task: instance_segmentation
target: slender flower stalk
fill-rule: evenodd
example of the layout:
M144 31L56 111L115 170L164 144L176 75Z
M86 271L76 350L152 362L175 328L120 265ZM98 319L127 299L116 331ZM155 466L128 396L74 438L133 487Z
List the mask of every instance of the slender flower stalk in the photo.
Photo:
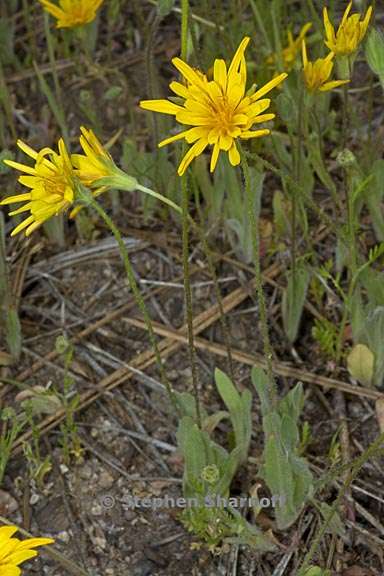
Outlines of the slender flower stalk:
M13 536L19 529L15 526L2 526L0 529L0 572L1 576L20 576L22 572L19 566L26 561L36 557L39 553L34 548L47 545L54 543L54 540L50 538L30 538L22 541Z
M192 375L192 382L195 400L197 425L201 428L202 424L198 383L198 372L196 360L196 352L194 343L193 320L193 308L192 293L190 279L189 254L189 209L188 211L189 197L187 174L182 173L181 178L182 204L182 250L183 266L184 288L187 326L189 359ZM189 10L189 0L182 0L181 6L182 10L181 33L181 54L182 60L186 60L187 56L188 34ZM185 145L183 145L183 156L185 153Z
M114 236L117 242L124 265L128 281L136 302L143 316L149 337L150 342L156 358L156 362L162 379L174 409L178 412L178 407L174 392L165 371L162 361L159 348L157 343L150 316L145 303L138 286L128 252L118 229L105 211L88 189L79 184L77 185L77 200L96 211L103 220Z
M202 228L203 216L197 192L195 194L196 200L195 204L199 215L199 225L190 217L191 224L198 233L207 262L209 271L212 278L215 294L220 314L220 320L226 349L227 357L228 372L232 381L235 382L235 378L233 360L231 345L230 329L227 317L224 310L221 291L215 268L214 256L208 242L207 236Z
M140 102L140 106L147 110L173 115L180 124L192 127L160 142L159 147L181 139L192 145L184 156L178 168L179 176L183 175L193 159L203 153L208 146L213 146L210 167L211 172L214 171L221 151L227 152L231 163L234 167L240 163L240 156L236 144L237 139L248 139L261 137L270 133L269 129L252 130L252 126L272 120L276 115L266 112L270 105L270 99L263 97L287 77L286 73L281 74L257 90L246 92L247 74L244 52L251 38L245 37L240 44L228 69L224 60L216 59L213 68L213 80L208 80L206 75L190 66L181 58L173 58L172 63L184 77L187 83L172 82L169 87L177 95L179 104L169 100L145 100Z
M255 272L255 279L259 313L267 371L269 386L269 400L271 407L276 406L278 396L277 392L275 379L273 373L272 361L273 357L272 349L270 341L267 320L267 313L263 287L263 282L260 261L260 239L258 222L256 216L256 209L254 201L254 195L252 189L248 163L244 152L241 148L241 162L244 178L246 198L247 210L251 232L252 242L252 248Z
M326 46L334 53L338 56L347 56L356 52L365 36L372 14L373 10L372 6L369 7L362 21L359 13L349 16L353 2L351 0L346 8L337 32L331 22L328 15L328 11L325 6L323 10L323 17L326 37L325 42Z
M57 19L57 28L72 28L85 25L93 21L96 17L97 12L104 0L60 0L58 5L48 0L39 0L39 1L45 10Z

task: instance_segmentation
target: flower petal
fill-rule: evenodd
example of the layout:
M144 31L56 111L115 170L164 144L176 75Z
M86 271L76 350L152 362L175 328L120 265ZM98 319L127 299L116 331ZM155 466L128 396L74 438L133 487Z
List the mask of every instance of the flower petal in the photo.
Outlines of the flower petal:
M184 108L175 104L165 99L160 99L158 100L145 100L140 102L140 107L144 109L156 112L175 115Z
M207 147L208 143L207 139L203 138L195 143L187 152L181 162L178 169L178 173L181 177L184 174L189 165L195 157L199 156L205 149Z
M281 83L283 81L287 78L288 74L286 73L282 73L270 81L256 92L255 94L250 97L253 102L257 100L266 94Z

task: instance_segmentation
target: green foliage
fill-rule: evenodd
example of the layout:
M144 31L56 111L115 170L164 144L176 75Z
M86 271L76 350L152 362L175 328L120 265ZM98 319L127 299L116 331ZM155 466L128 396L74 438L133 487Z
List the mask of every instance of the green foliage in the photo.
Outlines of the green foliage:
M296 339L298 334L300 322L302 315L306 298L307 291L310 279L310 273L303 263L297 266L296 270L288 273L288 281L287 288L283 291L282 306L282 313L284 330L290 343L293 343Z
M347 361L348 370L351 376L366 386L371 385L374 369L374 355L366 345L362 344L356 344L352 349L348 356Z
M164 150L160 150L157 154L141 152L134 140L126 138L123 143L123 149L121 161L122 167L127 173L136 178L143 184L148 185L156 184L156 190L164 191L164 195L168 198L178 203L179 180L173 164L168 160ZM148 217L159 205L157 200L146 194L140 194L140 200L142 201L145 216ZM174 214L173 210L170 214Z
M230 503L229 494L231 482L239 464L241 451L237 446L230 454L210 438L208 433L200 430L192 418L185 416L180 421L177 435L179 448L184 458L183 494L192 504L185 509L182 516L182 520L186 527L210 547L214 549L225 540L257 546L259 550L272 550L275 545L257 528L248 524L233 508L220 503L221 498Z
M0 212L0 318L4 327L5 335L9 351L15 361L18 359L21 353L22 339L21 327L12 289L8 274L8 268L6 259L5 246L4 216Z
M217 368L215 371L215 379L217 388L220 395L228 410L235 436L235 444L239 451L239 465L246 462L251 438L252 425L251 412L252 397L251 392L247 389L240 395L227 375Z
M0 175L4 174L9 173L11 169L2 161L7 160L14 160L14 155L12 151L5 149L0 152Z
M291 205L287 201L283 193L278 189L274 194L273 199L273 203L274 225L276 234L278 238L282 238L288 236L290 232L290 219Z
M17 415L15 411L9 407L0 409L1 432L0 435L0 487L2 484L7 464L11 455L13 446L19 434L22 430L26 423L25 419Z
M238 257L247 263L252 262L252 232L250 229L248 217L244 208L245 200L243 193L242 187L238 181L238 177L230 166L227 160L223 160L222 165L224 168L222 175L222 185L226 191L226 200L223 206L223 211L229 240ZM250 168L250 174L251 184L254 196L254 204L257 218L260 212L261 198L265 174L254 168Z
M0 18L0 62L5 65L11 64L15 61L14 44L14 32L15 30L14 21L6 18Z
M220 157L212 181L208 169L206 158L198 158L195 162L193 172L193 181L198 197L201 193L204 215L208 227L217 226L224 222L227 238L239 259L250 264L252 260L252 249L251 232L246 211L244 210L245 198L240 174L234 170L226 157ZM261 197L265 174L252 166L250 170L251 183L254 196L255 209L258 216L260 209Z
M274 408L268 401L267 389L268 383L266 374L260 368L253 368L252 373L252 381L261 401L261 408L265 441L261 474L272 494L279 497L275 510L278 529L286 529L295 522L303 507L313 490L313 480L307 461L299 455L300 445L300 438L298 420L303 406L304 396L302 384L298 383Z
M187 392L175 392L176 401L180 411L181 416L187 416L197 422L196 400L194 396ZM205 422L207 415L205 408L202 405L200 410L202 421Z
M93 93L89 90L83 89L79 91L79 97L78 101L79 107L82 113L87 120L87 124L98 134L102 132L101 122L100 122L97 111L97 107L95 97ZM106 98L107 94L103 96Z
M334 323L330 322L325 318L315 318L314 322L314 326L312 328L312 335L315 340L318 344L323 354L328 357L332 359L336 358L337 343L338 337L338 332L337 328Z
M203 469L212 465L217 466L219 474L216 487L219 495L225 495L229 490L231 481L239 466L245 462L247 458L251 435L251 407L252 397L250 391L246 390L240 395L227 375L217 368L215 374L215 380L218 391L229 412L221 411L209 416L203 407L201 411L203 430L199 429L196 423L196 406L194 397L187 393L177 394L177 401L184 415L180 422L178 433L178 441L185 459L185 493L189 495L193 493L196 482L199 482ZM228 417L230 419L234 432L235 445L230 453L211 439L210 434L221 420Z
M330 175L328 170L324 163L321 146L321 142L319 136L314 131L307 141L308 151L308 155L310 163L314 171L320 180L326 188L328 190L333 194L337 194L337 189L333 179Z
M33 402L25 402L23 405L25 417L32 436L31 441L23 442L23 452L28 464L28 469L30 477L35 480L40 488L43 488L46 476L52 469L51 455L42 456L40 448L40 432L36 418L35 417Z
M350 304L351 312L351 322L353 339L356 344L365 344L374 355L375 359L374 364L374 374L372 379L372 383L377 386L381 386L384 379L384 348L382 344L384 340L384 273L369 267L372 262L382 258L382 245L371 250L368 261L357 273L358 281L357 287L353 294ZM366 302L364 302L361 288L364 289Z
M273 550L273 543L257 528L250 525L230 506L223 505L219 499L228 499L233 478L239 467L247 458L251 434L251 393L246 389L240 395L227 375L216 368L215 380L218 391L228 411L221 411L208 416L202 407L202 429L200 430L196 422L196 408L194 398L187 393L177 394L177 402L184 415L180 420L177 435L179 449L184 459L183 494L185 498L193 500L197 504L187 508L183 514L183 521L189 530L201 539L211 548L215 548L224 540L257 546L259 550ZM217 425L224 418L229 418L233 427L235 444L229 452L212 439L211 435Z
M209 436L207 432L199 430L197 425L190 417L185 417L181 419L177 435L180 449L184 457L185 464L184 471L184 495L187 497L193 497L196 491L196 487L201 485L203 473L207 466L216 466L218 472L217 479L214 484L210 484L210 489L214 490L214 494L218 496L228 496L230 485L234 475L238 467L240 449L236 448L230 453L213 441Z
M159 0L158 5L159 16L163 18L164 17L168 15L172 10L174 6L175 2L175 0Z
M325 502L321 502L319 508L321 514L324 520L328 520L328 518L332 518L329 522L327 527L327 531L340 538L346 538L346 532L345 527L341 519L339 514L335 511Z
M369 34L366 45L366 56L368 64L373 72L378 75L384 91L384 36L383 32L376 29L377 28L372 28Z
M56 396L60 401L65 412L65 419L61 426L61 430L62 434L61 438L64 460L68 465L73 454L78 459L82 454L82 450L81 442L75 420L75 413L80 401L80 395L76 390L74 385L75 383L69 372L73 361L74 350L72 345L68 342L64 336L59 336L56 340L56 350L62 358L64 362L64 374L62 391L55 390Z
M384 179L384 159L377 159L373 164L370 170L371 175L373 176L367 187L365 194L365 198L372 220L373 227L378 241L380 242L384 242L384 209L382 205L382 201L384 197L384 189L383 185Z

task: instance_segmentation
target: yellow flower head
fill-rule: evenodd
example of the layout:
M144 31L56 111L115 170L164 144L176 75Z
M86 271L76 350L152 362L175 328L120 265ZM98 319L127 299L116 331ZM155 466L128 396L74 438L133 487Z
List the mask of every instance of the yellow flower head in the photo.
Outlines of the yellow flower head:
M93 189L93 196L96 197L108 189L108 187L113 187L113 181L109 182L121 174L121 172L116 166L111 156L100 142L92 130L81 127L80 144L85 154L71 154L71 160L75 175L81 182L85 186ZM84 206L78 205L69 213L72 220ZM101 186L100 181L108 178L108 180L104 180Z
M288 44L282 51L282 59L284 67L288 71L292 69L296 60L297 56L301 49L302 43L307 33L312 26L312 23L309 22L302 27L300 32L295 40L292 33L290 29L287 34L288 38ZM275 64L278 60L277 54L272 54L267 60L267 64Z
M90 23L95 19L98 8L100 7L104 0L59 0L59 6L48 0L39 0L45 10L55 17L57 20L57 28L71 28L81 26Z
M9 160L3 160L6 164L27 174L19 177L18 181L23 185L31 189L28 193L20 194L2 199L0 205L5 205L27 201L23 206L11 212L11 216L29 211L30 215L14 229L11 235L13 236L26 228L25 235L28 236L45 221L62 212L74 202L74 175L70 159L64 141L60 139L58 145L58 153L49 148L44 148L38 153L22 141L17 141L18 147L35 161L34 167Z
M170 88L178 97L184 100L181 105L168 100L146 100L140 102L140 106L147 110L174 115L180 124L192 126L190 128L161 142L159 147L184 138L191 146L178 167L178 175L183 175L192 160L203 152L208 145L213 145L210 167L211 172L214 171L221 150L228 152L230 163L234 166L240 163L240 155L236 146L236 138L249 139L269 134L269 129L250 130L254 125L274 119L275 114L264 114L270 104L270 99L262 97L288 77L286 73L281 74L251 95L246 95L246 83L247 77L244 53L250 39L246 36L240 44L228 69L224 61L216 58L213 69L213 80L208 80L207 76L195 70L179 58L175 58L171 61L186 80L186 84L172 81Z
M13 537L18 528L14 526L4 526L0 528L0 572L1 576L18 576L21 574L21 570L18 566L24 562L37 556L38 552L33 548L53 543L54 540L47 538L33 538L22 541Z
M329 91L342 85L350 81L348 80L344 80L328 81L332 72L334 64L333 59L335 55L332 51L324 58L320 58L313 62L308 61L305 39L302 44L303 72L307 90L312 93L318 91Z
M92 130L81 127L80 144L85 154L71 154L71 160L75 170L75 174L85 186L90 187L97 185L97 181L103 178L110 176L116 168L111 156L102 145Z
M349 55L355 52L358 48L366 33L372 13L372 6L369 7L363 20L360 21L360 14L355 14L348 16L352 7L352 0L351 0L346 9L336 34L334 28L329 19L327 8L323 8L323 15L326 38L325 43L328 48L337 55Z

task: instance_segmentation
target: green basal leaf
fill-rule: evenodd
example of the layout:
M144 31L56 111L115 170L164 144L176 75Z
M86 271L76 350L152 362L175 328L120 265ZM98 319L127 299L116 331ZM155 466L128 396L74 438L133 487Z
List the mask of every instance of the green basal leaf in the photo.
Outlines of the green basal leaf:
M239 457L240 457L239 464L243 463L247 460L248 452L251 436L252 423L251 418L251 410L252 396L249 390L244 390L241 396L232 382L226 374L217 368L215 371L215 380L218 391L229 412L235 436L236 447L240 448Z
M263 456L263 466L261 472L272 495L278 497L275 508L276 520L279 529L287 528L296 520L313 489L313 480L307 461L299 455L301 445L298 421L304 400L303 386L300 382L279 402L276 408L270 405L267 392L268 388L268 380L263 370L255 367L252 371L252 380L261 400L261 407L263 418L263 428L265 436L265 444Z
M261 403L261 410L264 417L267 413L271 410L269 401L268 390L269 384L267 375L263 369L256 366L252 368L251 375L252 382L260 399Z
M309 271L303 265L299 265L294 273L290 272L288 276L288 281L287 288L284 290L282 302L282 311L284 330L290 342L293 343L296 339L298 334L299 326L304 306L310 277Z

